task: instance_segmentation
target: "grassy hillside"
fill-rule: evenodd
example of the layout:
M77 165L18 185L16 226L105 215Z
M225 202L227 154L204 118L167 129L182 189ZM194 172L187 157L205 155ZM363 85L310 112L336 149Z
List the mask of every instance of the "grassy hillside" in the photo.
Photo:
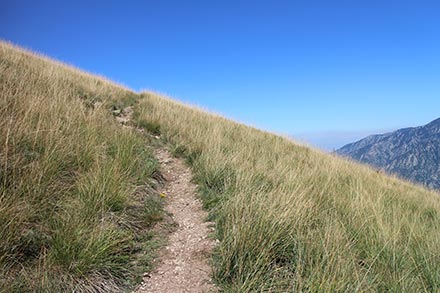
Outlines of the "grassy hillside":
M221 241L215 256L215 278L223 289L236 292L301 290L306 291L440 291L440 199L438 194L382 174L363 166L295 144L290 140L248 127L183 105L152 93L136 94L96 76L92 76L13 47L5 43L0 43L0 291L44 292L75 291L125 291L148 261L150 245L148 227L161 216L160 203L152 191L146 191L158 166L148 146L148 140L117 124L109 111L134 104L136 125L158 134L173 147L175 153L186 157L194 172L204 203L217 223L217 236Z
M302 290L307 291L440 291L440 199L438 194L389 177L363 166L295 144L290 140L235 123L180 104L152 93L144 93L136 114L138 125L161 133L166 140L173 144L176 152L186 156L194 171L205 204L216 221L218 236L221 242L216 255L216 279L225 289L237 292Z
M0 292L119 292L128 288L135 278L148 264L148 255L139 254L149 251L148 226L160 217L160 204L154 194L145 190L157 168L157 164L143 138L117 124L110 111L111 107L121 107L134 101L137 95L120 86L30 53L0 41ZM141 191L137 186L144 186Z

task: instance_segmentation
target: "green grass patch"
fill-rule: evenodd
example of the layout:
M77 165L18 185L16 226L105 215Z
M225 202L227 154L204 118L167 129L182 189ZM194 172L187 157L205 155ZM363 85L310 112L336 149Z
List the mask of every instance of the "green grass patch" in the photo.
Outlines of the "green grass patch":
M153 156L148 140L135 132L121 127L111 115L111 106L120 109L136 104L138 95L104 80L23 51L4 43L0 43L0 148L0 292L118 292L130 290L145 270L150 267L154 251L159 242L150 231L153 224L163 218L162 201L153 188L158 170L158 163Z

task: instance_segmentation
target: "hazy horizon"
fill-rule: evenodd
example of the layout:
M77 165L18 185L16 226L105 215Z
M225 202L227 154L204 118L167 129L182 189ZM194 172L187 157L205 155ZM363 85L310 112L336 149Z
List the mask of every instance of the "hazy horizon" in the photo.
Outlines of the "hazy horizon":
M305 143L325 151L331 152L340 148L346 145L360 140L368 136L373 135L381 134L392 131L397 130L397 127L392 129L381 129L371 130L349 131L327 131L304 133L292 134L291 137L295 140L299 142Z

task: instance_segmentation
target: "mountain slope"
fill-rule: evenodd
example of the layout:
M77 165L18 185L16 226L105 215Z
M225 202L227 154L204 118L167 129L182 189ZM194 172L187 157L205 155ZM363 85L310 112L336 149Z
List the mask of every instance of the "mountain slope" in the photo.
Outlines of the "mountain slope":
M146 92L135 109L138 125L161 132L161 136L174 145L175 152L186 157L191 164L206 207L210 209L212 218L217 222L216 230L220 243L216 257L215 279L227 291L237 292L344 291L412 292L440 290L440 198L438 194L385 175L367 167L296 144L288 139L236 123L226 119L178 103L168 98Z
M140 192L137 185L148 183L158 166L149 148L144 148L145 139L124 128L120 128L108 113L112 106L120 108L120 104L133 104L135 124L157 135L171 146L175 155L184 156L192 167L202 200L216 224L215 235L220 242L216 249L214 276L220 288L227 292L352 291L386 291L401 292L440 291L440 198L437 193L379 173L368 167L298 145L288 139L246 126L181 104L153 93L136 94L109 82L2 43L0 47L0 132L0 292L103 292L128 290L130 286L124 282L137 274L130 269L147 260L141 258L149 255L151 245L139 247L137 240L149 238L148 223L161 216L154 194ZM131 206L140 196L144 205Z
M381 135L373 135L354 143L349 144L336 151L338 154L350 157L356 160L398 175L411 181L421 183L431 188L440 189L440 119L437 119L424 126L401 129L394 132Z

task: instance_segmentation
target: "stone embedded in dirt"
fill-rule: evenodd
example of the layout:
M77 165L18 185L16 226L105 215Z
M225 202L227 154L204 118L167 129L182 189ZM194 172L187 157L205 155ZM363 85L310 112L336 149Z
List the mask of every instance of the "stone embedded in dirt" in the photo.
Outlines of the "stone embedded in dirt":
M115 109L117 110L113 110L112 113L114 116L120 116L122 112L120 109Z

